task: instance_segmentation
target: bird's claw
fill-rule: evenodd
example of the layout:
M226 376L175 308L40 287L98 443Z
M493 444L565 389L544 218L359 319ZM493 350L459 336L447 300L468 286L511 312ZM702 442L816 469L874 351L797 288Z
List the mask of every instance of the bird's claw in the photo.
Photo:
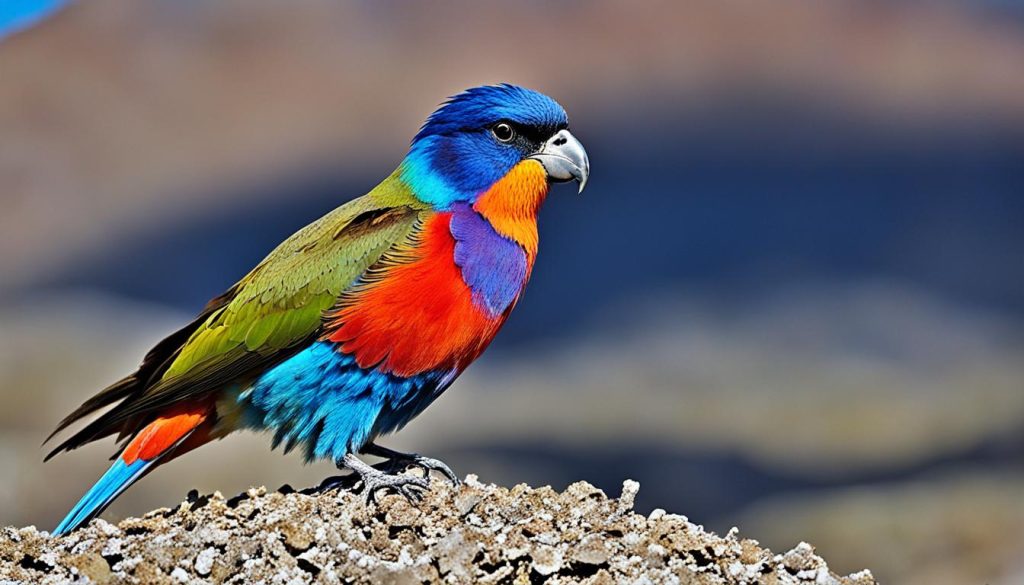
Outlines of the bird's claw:
M324 493L339 489L351 488L355 481L352 475L343 475L339 476L333 476L326 478L317 486L303 492L318 493Z
M418 502L423 499L423 495L429 486L429 478L404 475L390 474L375 470L373 472L362 475L363 490L367 503L376 502L376 493L382 489L390 489L403 496L409 501Z
M422 469L425 477L429 476L430 471L436 471L440 473L456 487L461 486L461 481L451 468L441 460L423 456L416 454L412 454L410 458L410 466Z
M441 474L456 487L461 486L461 481L452 469L443 461L413 453L405 453L386 448L372 442L364 448L363 452L372 455L385 458L390 469L395 470L404 470L412 467L422 469L424 477L429 476L431 471L436 471Z
M364 495L367 502L375 502L377 492L382 489L391 489L413 502L421 500L424 491L429 487L429 478L385 472L378 468L380 466L371 466L360 460L354 454L349 453L339 462L339 466L343 466L349 468L359 476L363 484Z

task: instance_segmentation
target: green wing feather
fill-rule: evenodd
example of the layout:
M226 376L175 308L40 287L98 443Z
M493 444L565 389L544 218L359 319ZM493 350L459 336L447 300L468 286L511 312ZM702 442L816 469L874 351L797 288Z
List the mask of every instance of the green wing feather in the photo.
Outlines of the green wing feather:
M197 319L150 350L138 371L100 392L60 422L54 434L87 415L120 400L118 404L54 449L46 458L117 432L121 438L133 435L163 408L179 401L202 397L231 384L243 382L272 364L282 361L313 339L321 328L323 313L332 307L339 296L387 251L410 240L429 208L415 197L395 173L367 194L338 208L288 238L223 295L211 301Z

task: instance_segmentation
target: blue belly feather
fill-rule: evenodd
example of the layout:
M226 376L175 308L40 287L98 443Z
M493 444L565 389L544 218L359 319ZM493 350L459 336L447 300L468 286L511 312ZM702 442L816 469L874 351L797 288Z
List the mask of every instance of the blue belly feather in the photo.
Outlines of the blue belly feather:
M326 458L339 462L345 454L357 452L377 436L398 430L426 408L455 378L455 372L433 371L406 378L359 367L352 356L340 352L333 342L317 342L262 374L239 398L245 412L245 424L251 428L274 431L273 447L283 443L286 452L301 444L307 460Z

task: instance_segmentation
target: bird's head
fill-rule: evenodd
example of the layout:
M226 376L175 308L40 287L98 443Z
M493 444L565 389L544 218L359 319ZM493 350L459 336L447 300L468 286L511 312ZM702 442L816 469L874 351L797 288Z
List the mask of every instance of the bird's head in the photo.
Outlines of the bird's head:
M414 139L401 171L403 180L411 186L418 197L438 208L444 208L456 202L472 202L523 161L531 159L541 163L550 182L577 181L581 192L588 179L589 163L585 150L568 129L568 118L563 108L550 97L532 90L508 84L472 88L451 98L429 117Z

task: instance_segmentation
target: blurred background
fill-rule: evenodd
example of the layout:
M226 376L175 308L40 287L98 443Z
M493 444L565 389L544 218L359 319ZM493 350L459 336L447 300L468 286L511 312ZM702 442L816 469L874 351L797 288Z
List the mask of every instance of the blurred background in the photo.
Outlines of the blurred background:
M442 457L460 472L503 484L564 485L583 478L616 495L624 478L641 481L640 511L662 507L721 532L733 525L776 550L807 540L841 573L869 567L886 583L1024 583L1024 6L1015 2L831 1L609 3L575 1L514 3L152 0L144 2L7 0L0 13L0 524L52 526L106 467L112 443L93 445L44 465L39 444L61 417L100 388L133 369L151 343L182 324L294 230L369 188L394 168L418 126L443 98L471 85L508 81L539 89L562 102L592 160L591 184L584 196L557 187L541 217L542 252L529 291L491 350L437 403L387 445ZM315 485L334 468L269 451L268 436L242 435L204 448L143 480L106 512L111 520L177 503L190 488L234 494L251 485Z

